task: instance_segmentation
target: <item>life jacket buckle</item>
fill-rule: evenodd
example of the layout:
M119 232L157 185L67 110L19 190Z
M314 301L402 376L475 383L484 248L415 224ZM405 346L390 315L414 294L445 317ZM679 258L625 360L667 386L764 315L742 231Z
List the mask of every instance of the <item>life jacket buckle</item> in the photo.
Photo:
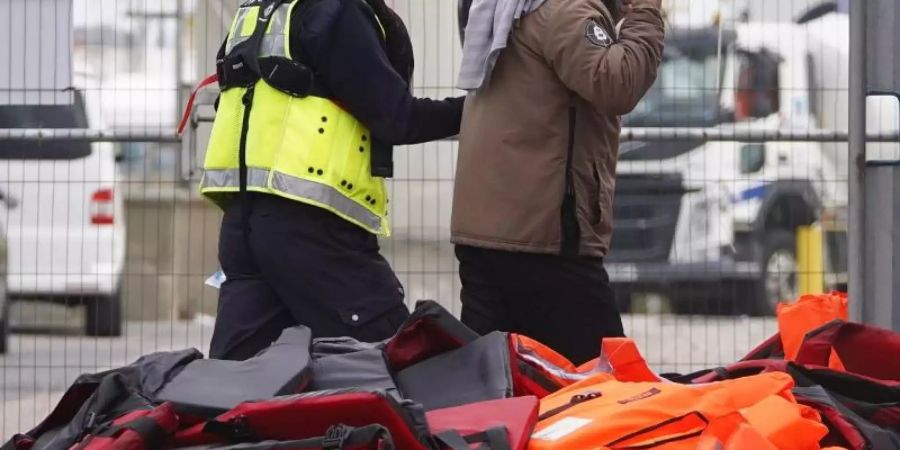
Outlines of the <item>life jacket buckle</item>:
M316 90L315 75L309 66L291 59L279 57L266 57L260 59L260 66L262 73L262 77L265 82L277 90L293 97L302 98L307 97Z
M241 54L237 55L231 55L217 61L217 72L219 76L220 89L224 90L233 87L249 87L255 84L259 78L252 71Z
M203 432L222 437L234 442L252 442L257 439L252 432L249 425L243 416L239 416L225 422L213 420L209 421L204 425Z
M322 442L322 450L339 450L343 449L345 444L352 432L352 428L342 424L332 426L328 429Z

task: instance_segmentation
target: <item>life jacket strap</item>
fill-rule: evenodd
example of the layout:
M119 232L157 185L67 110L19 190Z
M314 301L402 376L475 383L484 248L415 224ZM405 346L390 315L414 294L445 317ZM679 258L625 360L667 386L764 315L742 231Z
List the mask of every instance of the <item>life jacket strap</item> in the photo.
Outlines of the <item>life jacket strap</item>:
M248 439L249 434L244 430L237 434L233 434L235 430L230 424L211 421L206 424L204 431L218 436L231 442L245 442L242 444L234 445L227 448L237 450L264 450L310 448L320 448L324 450L339 450L362 447L381 450L396 450L390 431L384 426L377 424L360 427L352 427L342 424L334 425L326 431L325 436L286 441L268 441L248 442L255 439Z
M463 436L456 430L448 430L435 435L436 439L451 450L470 450L470 444L482 443L477 450L510 450L510 445L506 427L494 427L484 431Z

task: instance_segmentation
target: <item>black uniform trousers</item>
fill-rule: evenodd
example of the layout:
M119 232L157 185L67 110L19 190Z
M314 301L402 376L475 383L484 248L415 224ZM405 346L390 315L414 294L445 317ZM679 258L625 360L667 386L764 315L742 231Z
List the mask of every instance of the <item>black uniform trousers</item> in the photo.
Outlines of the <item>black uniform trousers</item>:
M217 317L210 347L210 358L240 360L253 356L276 340L284 328L303 324L311 328L314 337L348 336L363 341L372 342L390 338L409 314L404 299L403 289L388 263L380 253L376 236L324 209L271 195L249 193L248 229L245 234L241 198L234 200L227 206L222 222L219 245L219 258L226 280L220 288Z
M544 343L578 365L598 356L602 337L624 337L622 321L602 258L570 257L492 250L458 245L456 249L461 281L462 321L476 332L484 334L497 330L523 334Z

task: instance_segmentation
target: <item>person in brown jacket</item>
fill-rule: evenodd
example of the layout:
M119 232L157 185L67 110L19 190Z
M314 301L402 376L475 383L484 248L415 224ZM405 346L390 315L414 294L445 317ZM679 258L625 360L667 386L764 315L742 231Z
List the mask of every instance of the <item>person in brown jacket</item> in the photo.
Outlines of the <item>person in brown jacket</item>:
M522 333L546 343L577 364L597 356L601 337L625 335L603 260L608 251L612 229L612 210L621 116L631 111L654 82L663 52L664 28L660 0L547 0L516 20L506 44L482 85L470 91L464 107L452 215L452 238L460 265L462 321L479 333L499 330ZM466 46L473 30L466 30Z

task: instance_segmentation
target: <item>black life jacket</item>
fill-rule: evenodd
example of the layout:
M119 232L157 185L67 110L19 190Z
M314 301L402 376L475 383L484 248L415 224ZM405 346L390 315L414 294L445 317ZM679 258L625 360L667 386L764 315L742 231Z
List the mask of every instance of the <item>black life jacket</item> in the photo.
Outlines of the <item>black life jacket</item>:
M233 50L215 63L220 89L227 89L231 87L249 87L262 78L272 87L289 95L302 98L310 95L331 98L328 87L316 81L315 69L300 61L277 56L259 57L259 51L265 27L257 27L256 32L248 39L236 45ZM402 19L382 0L364 0L373 12L373 26L378 27L379 22L384 31L383 45L391 65L411 89L414 64L413 48L408 31ZM394 169L393 156L393 146L380 141L377 135L373 135L371 158L371 167L372 175L387 178L392 177ZM268 0L263 2L262 9L275 8L288 0Z

